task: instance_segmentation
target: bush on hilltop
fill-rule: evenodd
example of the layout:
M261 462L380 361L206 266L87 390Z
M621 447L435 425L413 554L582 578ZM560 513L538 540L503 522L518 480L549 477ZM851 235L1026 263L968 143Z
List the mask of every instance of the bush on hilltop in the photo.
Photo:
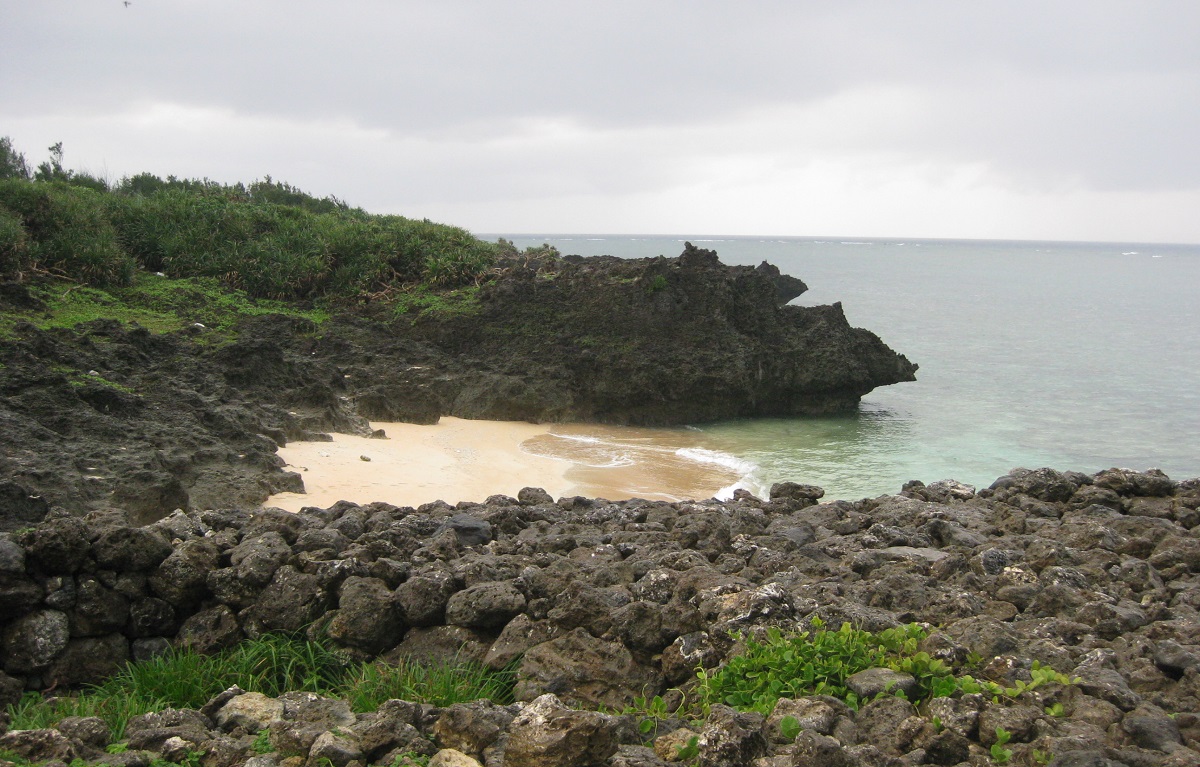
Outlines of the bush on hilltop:
M88 174L62 168L62 143L51 146L51 158L31 174L25 159L6 138L0 139L0 277L21 279L28 273L50 273L96 286L127 285L137 267L176 278L211 277L258 298L292 299L373 294L416 283L445 289L479 282L494 265L499 246L477 239L464 229L395 215L371 215L334 197L318 198L269 177L246 186L141 173L111 185Z

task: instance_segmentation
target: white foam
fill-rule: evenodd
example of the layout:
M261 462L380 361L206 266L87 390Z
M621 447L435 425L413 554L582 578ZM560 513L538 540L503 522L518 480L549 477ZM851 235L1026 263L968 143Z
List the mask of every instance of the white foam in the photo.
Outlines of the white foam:
M582 435L568 435L552 433L550 436L560 439L584 443L587 444L599 444L603 442L603 440L597 437Z
M713 464L730 469L744 475L751 473L757 468L754 464L727 453L700 448L680 448L675 451L675 455L700 463Z

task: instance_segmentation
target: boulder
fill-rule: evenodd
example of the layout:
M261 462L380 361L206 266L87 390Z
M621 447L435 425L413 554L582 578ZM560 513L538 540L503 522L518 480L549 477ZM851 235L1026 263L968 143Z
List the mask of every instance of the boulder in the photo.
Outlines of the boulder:
M400 608L387 584L382 579L351 576L344 581L339 590L338 607L327 627L328 635L337 642L375 655L397 645L403 637L405 628Z
M524 707L511 724L504 752L504 767L601 767L617 751L617 725L613 717L593 711L578 710L566 707L553 694L546 694L538 697Z
M510 582L489 582L475 585L456 593L447 601L445 617L447 623L469 628L484 629L500 629L525 609L526 597Z
M151 527L114 527L105 530L92 544L92 553L100 567L118 571L144 571L154 569L173 552L169 542L162 533Z
M0 637L0 646L3 650L4 672L11 674L21 674L38 671L45 668L67 648L70 636L68 615L56 610L39 610L20 617L8 623Z
M477 700L472 702L456 704L443 709L432 731L436 741L441 747L455 749L473 758L482 760L485 749L491 747L506 731L516 716L509 708L500 706L489 700Z
M654 668L637 663L627 648L620 644L595 638L580 627L563 636L536 646L527 652L521 661L515 693L518 700L531 700L552 691L573 703L592 706L607 706L618 710L635 697L652 697L662 689L661 674Z

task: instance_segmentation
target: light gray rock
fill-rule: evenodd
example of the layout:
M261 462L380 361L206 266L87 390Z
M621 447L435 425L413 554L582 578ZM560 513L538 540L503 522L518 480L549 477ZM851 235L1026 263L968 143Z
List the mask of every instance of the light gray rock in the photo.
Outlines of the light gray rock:
M4 672L11 674L20 674L37 671L46 667L65 650L69 641L69 620L65 613L55 610L39 610L16 619L5 626L0 644L4 654Z
M617 750L617 726L615 718L598 712L567 708L555 695L547 694L539 697L526 706L511 724L504 752L504 767L601 767Z
M255 733L266 728L273 722L283 720L284 704L279 700L257 692L248 692L234 697L217 711L215 718L216 724L226 732L238 727L249 733Z

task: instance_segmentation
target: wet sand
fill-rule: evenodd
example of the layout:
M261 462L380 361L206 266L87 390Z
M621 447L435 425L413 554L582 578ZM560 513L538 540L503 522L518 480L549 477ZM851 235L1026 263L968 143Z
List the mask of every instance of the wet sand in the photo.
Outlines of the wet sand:
M435 500L479 502L494 494L516 495L524 487L541 487L554 497L580 495L618 500L634 497L667 500L710 497L739 480L738 471L711 461L704 450L695 451L696 438L683 430L632 429L599 426L480 421L443 417L438 424L372 423L372 427L385 430L388 440L333 434L334 442L293 442L278 451L289 467L302 475L307 493L284 493L271 496L265 504L294 511L306 506L327 507L342 499L362 503L382 501L401 506L415 506Z

